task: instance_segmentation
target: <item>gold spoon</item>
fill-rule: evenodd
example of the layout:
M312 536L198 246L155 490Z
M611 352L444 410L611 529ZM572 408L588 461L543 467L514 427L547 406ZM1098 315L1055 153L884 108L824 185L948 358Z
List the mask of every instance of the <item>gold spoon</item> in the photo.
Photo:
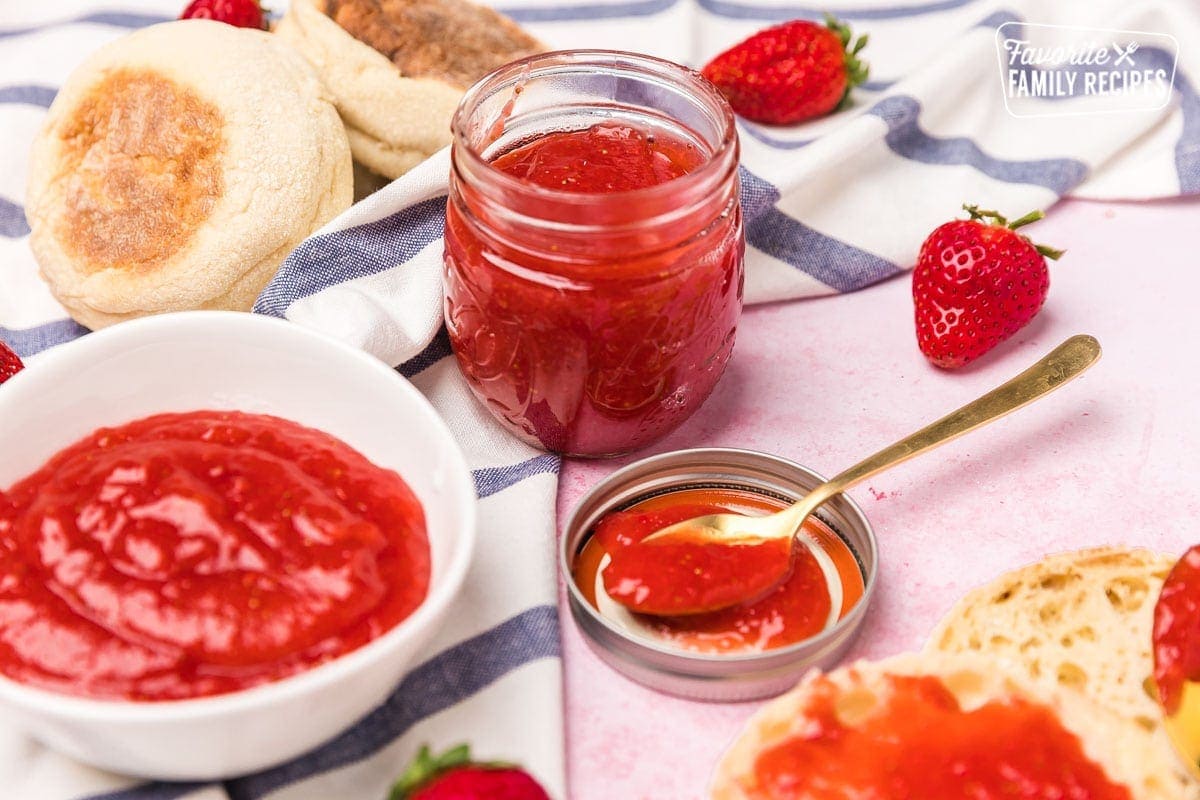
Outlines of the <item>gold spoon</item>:
M1077 335L1070 338L1028 369L1004 384L902 440L872 455L810 491L804 498L784 510L767 516L751 517L730 513L703 515L668 526L643 539L643 543L674 539L700 543L746 544L761 540L790 538L796 535L806 518L827 500L869 477L976 429L1026 405L1063 385L1089 368L1101 355L1100 343L1091 335Z

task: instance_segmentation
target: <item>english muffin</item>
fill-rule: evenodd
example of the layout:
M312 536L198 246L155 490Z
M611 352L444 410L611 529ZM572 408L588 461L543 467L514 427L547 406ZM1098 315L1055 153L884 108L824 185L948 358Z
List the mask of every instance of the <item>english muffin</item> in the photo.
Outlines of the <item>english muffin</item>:
M544 50L544 46L509 19L491 9L465 0L294 0L275 31L309 59L331 91L343 119L356 160L385 177L396 178L450 142L450 121L464 90L492 70L508 62Z
M1087 701L1072 690L1047 687L1007 672L980 656L927 654L900 656L878 662L859 662L829 673L811 672L796 689L767 704L755 715L718 764L711 789L711 800L797 800L801 798L885 797L897 800L1014 796L1037 797L1130 797L1134 800L1176 800L1179 794L1168 778L1170 766L1142 728Z
M1002 575L965 595L936 627L926 649L944 653L975 653L1003 659L1032 679L1075 689L1146 730L1169 757L1173 755L1149 683L1153 671L1151 635L1154 605L1175 557L1137 548L1105 547L1056 554ZM1182 797L1200 798L1200 786L1191 780L1183 766L1172 760Z
M27 199L32 249L50 289L75 320L92 329L142 315L189 309L248 310L285 257L299 242L352 203L352 162L347 138L333 104L312 69L299 55L267 33L204 20L186 20L150 26L100 48L69 76L53 103L32 149Z

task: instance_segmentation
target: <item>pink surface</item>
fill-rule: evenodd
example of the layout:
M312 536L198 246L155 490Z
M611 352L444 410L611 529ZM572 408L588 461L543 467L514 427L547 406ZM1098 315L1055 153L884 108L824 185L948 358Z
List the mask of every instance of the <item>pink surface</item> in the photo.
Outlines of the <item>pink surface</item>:
M1146 204L1063 203L1029 232L1035 239L1070 251L1052 270L1048 306L1025 330L974 365L950 374L927 365L915 345L908 275L851 295L750 308L743 317L729 371L705 406L676 433L638 456L693 446L734 446L773 452L830 475L1014 376L1072 333L1092 333L1104 346L1104 359L1077 382L1015 415L876 478L851 492L872 522L880 542L881 578L871 613L851 656L877 657L921 647L931 627L962 593L980 582L1053 551L1111 543L1134 543L1177 553L1200 539L1200 504L1195 493L1200 435L1198 356L1200 276L1194 243L1200 200ZM564 612L569 768L573 800L697 800L719 755L759 704L721 705L683 701L650 691L612 672L590 652ZM558 496L560 522L583 492L608 473L635 458L565 465Z

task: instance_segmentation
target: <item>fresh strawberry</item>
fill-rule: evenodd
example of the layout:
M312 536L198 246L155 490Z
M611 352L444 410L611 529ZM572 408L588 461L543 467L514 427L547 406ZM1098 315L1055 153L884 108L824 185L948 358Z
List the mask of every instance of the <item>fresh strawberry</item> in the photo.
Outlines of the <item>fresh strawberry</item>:
M976 206L964 205L971 218L949 222L935 229L923 243L913 277L917 338L921 350L932 363L943 368L957 368L974 360L1023 328L1040 310L1048 293L1049 277L1045 258L1056 259L1064 252L1033 243L1015 230L1045 216L1037 210L1011 223L994 211L980 211Z
M864 81L868 73L868 65L858 59L858 54L867 43L867 36L862 36L852 43L851 29L831 16L827 16L825 26L806 20L790 21L761 31L717 56L703 68L702 74L715 84L738 114L747 119L770 124L789 124L828 114L846 100L852 87Z
M0 341L0 385L24 368L24 364L19 356L4 343Z
M529 774L514 765L499 763L476 763L471 760L468 745L459 745L434 758L427 746L423 746L414 761L392 788L389 800L549 800L549 796Z
M179 19L208 19L226 23L237 27L261 29L267 29L263 10L257 0L193 0L184 10Z

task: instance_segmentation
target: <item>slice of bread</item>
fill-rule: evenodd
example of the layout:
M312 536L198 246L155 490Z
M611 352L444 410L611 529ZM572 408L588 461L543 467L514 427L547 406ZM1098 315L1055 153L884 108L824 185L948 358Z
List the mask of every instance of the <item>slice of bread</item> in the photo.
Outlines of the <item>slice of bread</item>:
M992 701L1004 702L1019 699L1051 708L1065 729L1079 738L1084 755L1102 768L1109 780L1127 787L1133 800L1177 800L1180 795L1171 778L1171 766L1165 753L1155 746L1145 729L1087 700L1075 692L1032 681L977 655L928 653L903 655L877 662L861 661L826 674L814 670L792 691L771 702L758 711L716 767L710 794L711 800L777 800L770 790L755 786L756 759L766 750L785 740L811 733L815 721L811 711L818 699L833 694L835 714L844 726L869 726L891 690L887 676L936 676L953 695L964 711L972 711ZM803 786L790 787L788 797L807 797ZM938 730L930 730L922 735L937 736Z
M1143 549L1103 547L1053 555L1035 563L1004 574L963 597L933 631L926 650L947 653L979 653L1003 660L1033 679L1077 690L1145 730L1172 759L1184 797L1200 797L1200 789L1173 758L1148 681L1152 673L1151 636L1153 608L1164 580L1176 558Z

